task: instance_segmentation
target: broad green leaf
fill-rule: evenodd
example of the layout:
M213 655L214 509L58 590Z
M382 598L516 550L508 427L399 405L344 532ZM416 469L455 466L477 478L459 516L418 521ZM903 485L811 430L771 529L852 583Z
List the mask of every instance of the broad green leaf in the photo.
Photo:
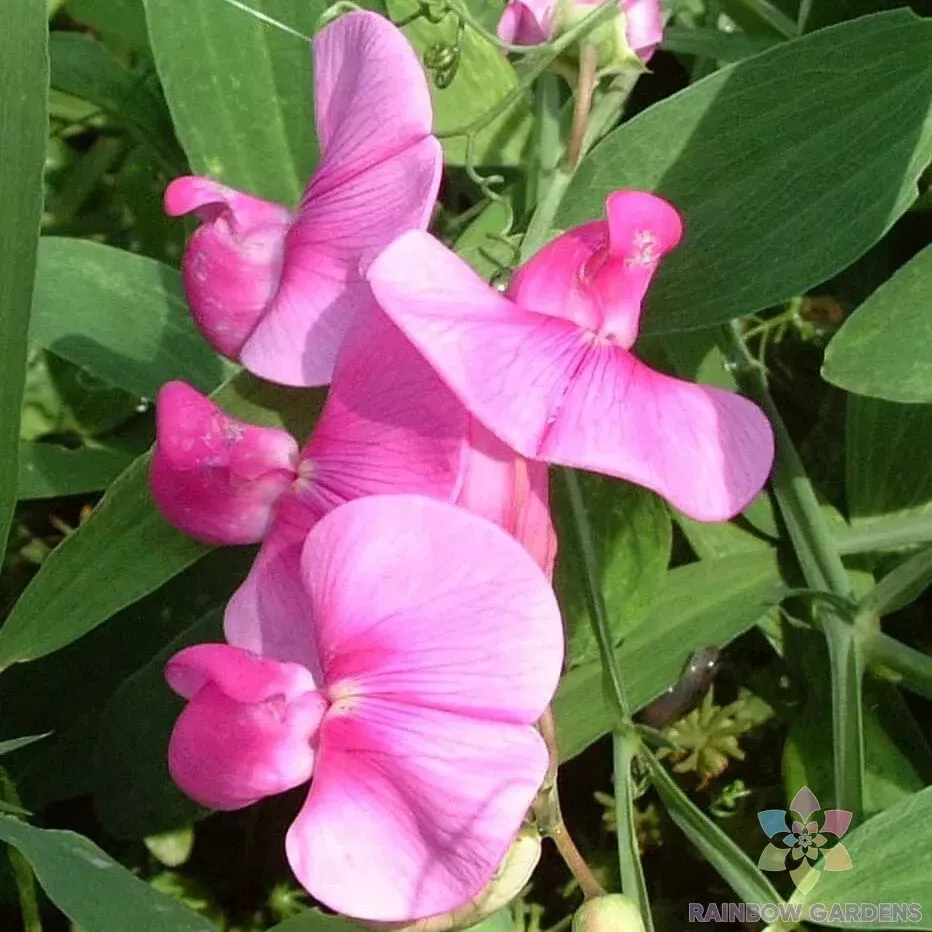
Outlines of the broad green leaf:
M172 781L168 771L167 752L170 734L186 702L168 688L164 678L165 663L179 650L192 644L222 641L222 610L215 609L193 624L156 654L116 691L104 709L92 764L92 784L96 812L107 831L120 838L140 838L183 826L207 814L206 810L185 796Z
M467 28L460 43L461 57L453 79L447 87L441 88L429 77L434 110L434 129L439 134L457 130L477 120L517 87L518 81L515 71L499 50L474 30ZM523 164L532 125L529 92L525 92L509 108L475 135L473 155L475 164L490 166L519 166ZM458 20L452 15L435 24L421 16L402 29L420 56L437 44L456 45ZM461 166L466 160L466 137L459 136L441 139L446 163ZM392 19L401 22L418 10L415 0L389 0L388 9Z
M51 237L41 239L30 335L32 341L115 386L141 397L154 398L164 382L179 378L204 391L211 391L234 370L231 364L217 356L196 329L186 304L178 272L156 261L107 246L75 239Z
M826 351L822 374L829 381L851 392L903 403L932 403L932 354L928 351L932 340L932 314L930 310L932 291L932 246L928 246L898 271L857 309L831 341Z
M127 126L139 140L151 146L169 168L179 173L184 171L184 158L178 147L165 103L158 91L158 86L153 72L133 71L123 65L102 42L82 33L52 32L49 41L51 86L55 89L90 102Z
M93 27L102 34L120 38L138 51L151 54L142 0L67 0L66 9L75 20Z
M138 458L110 488L90 518L52 552L20 598L0 630L0 670L16 662L34 659L64 647L129 605L153 591L206 554L211 549L180 534L157 511L148 490L148 455ZM299 436L305 435L319 407L319 393L277 387L261 383L244 371L225 385L213 395L218 404L230 413L250 422L270 426L286 426Z
M648 298L644 333L692 329L757 311L805 291L843 269L875 243L916 198L916 181L932 155L932 122L928 121L932 86L932 23L900 10L822 30L727 67L651 108L610 134L580 166L555 225L562 229L603 216L605 197L618 188L638 188L657 192L670 200L685 217L685 240L663 263Z
M928 913L932 900L932 787L926 787L860 825L851 827L841 840L852 862L849 870L823 871L816 886L806 896L795 892L791 901L811 906L808 921L833 927L856 927L862 929L903 929L908 916L888 913L883 917L877 915L865 922L857 923L844 919L844 908L840 920L829 916L833 904L915 904L907 927L919 929L932 929L932 916ZM815 904L819 904L825 908L816 910Z
M928 469L932 453L932 405L905 405L851 394L848 398L846 434L847 502L852 524L856 527L892 516L922 513L932 508L932 470Z
M34 735L0 741L0 756L10 753L24 747L26 747L47 737L48 733L44 734Z
M670 515L664 502L652 492L626 482L590 473L579 473L578 480L583 494L599 565L602 591L614 642L618 643L643 620L665 580L672 540ZM553 514L560 545L557 560L555 582L567 631L567 666L572 667L598 658L598 649L590 622L585 583L564 484L556 483L554 487Z
M16 664L0 676L0 735L52 732L46 740L13 755L6 766L20 790L25 806L39 812L52 802L90 793L92 772L87 763L92 759L106 706L117 688L197 619L225 604L244 578L255 554L254 548L218 548L142 600L130 606L64 649L30 663Z
M514 218L513 208L508 200L490 202L482 211L466 228L455 242L455 251L484 279L489 280L503 269L511 268L515 260L515 251L501 239L510 231Z
M120 451L106 448L85 448L73 451L53 443L21 443L19 451L19 471L18 498L22 500L50 498L98 491L105 488L131 463L133 457Z
M643 707L676 681L692 653L701 647L725 645L756 623L764 613L785 595L786 585L781 579L777 556L772 550L708 560L669 570L647 616L628 635L616 650L630 706L635 710ZM554 703L560 759L572 758L612 728L610 713L602 698L602 665L597 661L576 666L563 678Z
M296 205L318 155L313 118L311 62L308 43L219 0L144 0L151 46L178 137L194 172L209 176L250 194L290 205ZM321 0L252 0L248 5L307 36L312 36L326 4Z
M39 829L15 819L0 816L0 839L18 849L29 862L48 897L66 916L89 932L125 932L130 928L135 932L214 932L211 923L171 898L158 892L134 875L86 838L73 832Z
M776 36L750 36L735 32L725 32L719 29L710 27L687 28L682 26L668 25L664 31L662 46L664 50L676 53L691 55L727 62L738 61L766 50L780 41Z
M43 199L43 171L46 154L48 67L47 44L47 13L45 0L21 0L4 10L0 39L0 393L0 556L5 549L9 527L17 498L19 426L25 378L30 306L35 274L36 254Z
M316 909L309 909L273 927L267 932L359 932L360 926L341 916L325 914Z
M645 758L652 781L667 810L677 825L736 893L741 901L753 903L779 903L780 898L769 881L734 841L684 793L662 763L651 753L646 753Z

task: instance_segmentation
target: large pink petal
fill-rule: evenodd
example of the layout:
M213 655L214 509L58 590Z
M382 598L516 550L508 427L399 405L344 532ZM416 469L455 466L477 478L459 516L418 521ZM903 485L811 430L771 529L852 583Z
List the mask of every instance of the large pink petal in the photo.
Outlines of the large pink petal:
M170 660L165 671L170 686L190 700L175 725L169 747L169 768L174 780L185 793L206 806L219 809L238 809L262 798L298 786L310 777L314 761L313 740L328 703L316 690L312 675L300 666L269 661L224 644L204 644L185 649Z
M224 355L235 359L278 287L281 272L286 232L292 221L292 213L281 206L236 191L207 178L183 177L171 182L165 194L165 210L173 216L196 212L203 223L188 242L183 261L183 275L186 293L195 320L207 340Z
M330 382L338 349L357 316L373 302L362 273L382 248L405 230L426 226L436 197L441 167L441 150L438 142L430 136L389 159L363 171L336 186L331 186L324 166L307 191L296 222L287 236L281 288L241 352L242 362L255 373L281 383L295 385L321 385Z
M593 345L579 370L571 380L559 413L541 445L538 455L545 460L626 478L657 492L690 517L705 521L723 521L739 513L764 486L773 461L773 437L770 425L758 407L735 393L682 381L654 371L617 346Z
M301 578L300 557L306 534L288 523L280 516L265 539L247 577L228 603L224 618L224 634L231 644L270 659L301 664L321 681L315 645L310 601Z
M368 277L378 303L416 346L468 409L502 440L523 456L537 458L542 438L559 408L569 380L589 348L578 327L569 321L523 310L483 282L462 260L428 234L409 231L393 243L370 268Z
M294 439L282 430L250 426L223 413L214 403L183 382L170 382L161 388L157 401L157 441L152 458L150 475L153 497L163 514L184 533L209 543L241 544L261 541L272 520L274 506L294 481L298 450Z
M470 427L470 447L462 486L456 504L493 521L517 539L551 578L556 554L556 538L550 517L548 471L545 463L529 461L501 442L476 419L472 417Z
M491 878L516 835L547 770L547 752L533 726L478 720L429 708L368 697L344 714L335 707L322 724L318 765L307 803L286 835L287 857L298 879L316 899L343 914L368 920L407 921L456 909L476 894Z
M497 35L504 42L519 45L538 45L550 40L553 30L553 19L557 4L554 0L508 0L497 27Z
M419 496L390 495L358 499L332 512L309 533L302 558L303 575L314 610L318 650L329 697L354 705L354 697L374 696L503 721L531 723L540 717L555 690L562 659L562 627L554 594L540 568L514 539L493 524L456 507Z
M361 496L382 493L416 493L451 501L456 492L464 456L468 413L397 327L373 304L358 320L340 352L330 392L316 428L301 455L300 479L296 486L297 498L319 518L336 505Z
M417 55L401 31L385 18L374 13L359 11L342 16L322 30L314 41L315 93L317 132L324 159L316 184L318 194L399 153L431 134L433 114L427 80Z

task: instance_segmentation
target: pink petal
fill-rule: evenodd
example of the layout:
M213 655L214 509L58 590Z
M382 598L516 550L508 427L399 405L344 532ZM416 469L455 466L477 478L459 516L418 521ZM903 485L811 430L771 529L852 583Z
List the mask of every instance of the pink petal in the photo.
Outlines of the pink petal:
M313 620L310 603L300 573L300 559L306 533L300 532L280 518L269 532L247 577L228 603L224 618L224 634L231 644L269 659L300 664L309 670L316 679L321 680L313 632Z
M368 276L374 295L385 312L400 327L466 407L503 441L524 457L537 458L538 449L552 413L566 389L567 380L580 363L586 349L577 327L571 322L523 310L483 282L466 263L428 234L414 231L401 236L371 265Z
M464 408L390 319L374 305L367 310L350 333L340 353L331 390L315 430L301 455L301 478L296 486L297 497L318 519L335 506L364 495L384 493L416 493L451 501L457 489L465 450L468 416Z
M291 212L280 206L233 190L207 178L183 177L171 182L165 194L165 210L172 217L196 211L203 224L191 237L184 255L183 274L186 293L195 320L205 337L218 351L231 358L236 357L278 287L286 232L292 221Z
M502 443L476 419L472 417L470 428L470 448L462 488L455 503L496 523L519 541L548 575L552 578L557 542L550 515L548 470L545 463L526 460Z
M645 64L652 56L663 40L663 21L659 0L623 0L627 43Z
M700 521L724 521L744 509L765 483L773 461L773 437L769 422L757 406L737 394L686 382L656 372L623 350L609 345L593 345L569 382L559 413L539 448L541 459L625 478L657 492L684 513Z
M324 157L303 198L298 217L287 237L281 288L241 352L242 362L255 373L278 382L294 385L322 385L330 382L337 351L357 315L372 301L362 274L381 250L404 230L427 227L435 202L442 169L442 149L430 132L432 113L426 79L418 59L401 32L379 15L362 12L345 15L326 28L315 41L318 128Z
M519 45L537 45L549 41L553 32L553 19L557 4L552 0L509 0L497 26L497 35L504 42Z
M562 627L554 594L540 568L515 540L494 525L460 508L419 496L389 495L358 499L330 513L309 533L301 567L314 612L318 650L329 696L334 700L373 696L464 714L523 724L536 722L554 693L562 659Z
M166 666L166 677L171 687L190 700L175 725L169 747L169 768L173 779L187 795L204 805L219 809L236 809L308 781L315 763L312 742L328 704L316 690L312 675L302 667L265 660L223 644L206 644L188 648L175 655Z
M286 851L295 875L314 897L338 912L358 918L385 921L406 921L449 911L463 905L489 881L517 833L548 767L547 754L539 734L529 725L477 720L448 712L367 696L344 714L335 707L322 724L318 765L307 803L287 834Z
M173 524L183 532L208 543L241 544L260 541L271 522L275 504L294 481L298 445L285 431L251 426L225 415L214 403L183 382L171 382L162 387L157 400L157 442L153 454L150 473L152 493L158 507Z

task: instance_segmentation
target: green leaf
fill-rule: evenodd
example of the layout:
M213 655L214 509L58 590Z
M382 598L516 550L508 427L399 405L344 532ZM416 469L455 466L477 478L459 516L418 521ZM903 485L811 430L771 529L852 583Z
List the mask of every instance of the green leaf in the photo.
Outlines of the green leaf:
M0 555L4 550L17 496L19 427L25 377L30 304L35 273L36 254L43 199L43 172L46 154L48 65L47 46L47 10L44 0L22 0L4 11L0 40L0 219L0 384Z
M932 787L927 787L849 831L841 839L851 859L851 868L843 871L823 871L818 882L808 895L794 894L791 901L810 905L823 903L829 911L833 904L918 904L921 917L915 911L909 924L911 928L932 929L932 918L927 914L932 899ZM885 921L878 917L871 921L857 923L841 919L833 920L820 912L809 912L808 921L833 927L856 927L862 929L903 929L904 917L897 921L887 916Z
M77 21L90 26L102 34L120 38L138 51L151 55L142 0L68 0L66 7L69 14Z
M737 61L759 53L779 43L779 39L771 36L750 36L737 32L728 33L716 28L707 27L690 28L669 24L664 30L662 48L667 51L728 62Z
M844 324L827 348L822 373L827 380L851 392L903 403L932 403L932 355L927 351L932 339L932 315L929 310L932 287L932 244L900 269L862 304Z
M360 926L341 916L325 914L316 909L309 909L271 928L267 932L359 932Z
M19 749L35 743L47 737L48 733L44 734L34 735L0 741L0 756L7 754Z
M798 39L726 68L654 106L608 136L580 166L555 225L562 229L603 216L606 195L620 188L653 190L667 198L685 215L685 240L663 263L648 298L644 333L692 329L757 311L805 291L851 263L881 237L916 198L916 181L932 155L932 126L928 115L932 92L932 23L901 10L853 21Z
M682 791L663 765L651 752L644 755L652 781L666 808L677 825L736 893L742 901L752 903L780 903L780 898L774 888L748 856Z
M168 167L177 172L184 171L184 158L178 147L165 103L158 91L153 75L131 70L124 66L103 43L84 34L75 32L52 32L49 41L51 67L50 80L52 88L92 103L131 129L138 140L151 145Z
M438 88L432 79L430 85L434 111L434 129L439 135L463 127L479 118L517 87L518 79L514 69L497 48L472 29L467 29L460 43L461 57L453 81L445 88ZM533 123L529 92L475 135L473 155L474 164L492 166L522 166ZM457 39L456 16L448 16L436 25L422 16L402 29L420 57L431 46L438 44L454 45ZM466 137L441 138L446 164L461 165L466 162ZM392 0L387 4L391 18L400 22L417 11L419 5L411 0Z
M703 561L669 571L645 619L630 632L616 652L622 670L627 696L633 709L640 709L678 680L683 668L694 651L705 646L723 646L755 624L768 609L780 601L787 588L781 577L776 552L768 551ZM602 670L599 661L578 665L563 678L554 703L560 759L570 759L611 729L613 721L602 699Z
M664 502L652 492L626 482L589 473L580 473L578 479L583 493L598 561L598 571L614 644L618 643L643 620L665 579L672 539L670 515ZM558 553L555 582L567 631L567 663L569 667L598 658L598 649L591 625L584 580L564 483L555 483L553 515L561 546Z
M204 391L210 391L234 371L232 365L216 355L196 329L186 303L178 272L156 261L104 245L74 239L51 237L41 239L30 335L33 342L112 384L140 397L153 398L166 380L181 379Z
M455 242L455 250L481 277L488 280L503 269L510 268L515 260L515 251L500 239L510 231L514 219L513 208L508 200L490 202L482 211L466 228Z
M171 898L158 892L134 875L86 838L72 832L39 829L9 817L0 817L0 838L20 851L29 862L48 897L71 920L91 932L125 932L130 927L136 932L215 932L209 922Z
M131 464L133 457L120 451L106 448L89 448L70 450L53 443L34 442L21 444L19 450L19 471L18 498L22 500L51 498L93 492L103 489Z
M52 551L0 629L0 670L16 662L34 659L64 647L129 605L153 591L206 554L211 549L180 534L159 514L148 490L148 455L139 458L115 481L89 519ZM318 393L277 387L262 383L244 371L213 394L217 403L238 418L268 426L288 426L297 436L304 436L317 412Z
M105 707L92 764L95 809L105 829L118 838L139 838L177 828L205 815L209 812L185 796L172 781L168 771L167 752L170 734L186 702L168 689L164 677L165 663L180 649L195 644L222 640L222 610L215 609L196 622L156 654L116 691Z
M313 118L311 66L307 43L220 0L144 0L153 53L178 136L194 173L204 174L256 196L292 205L297 203L318 155ZM251 0L250 6L307 36L312 36L325 5L322 0Z
M932 453L932 405L905 405L851 394L848 398L846 433L847 501L852 524L856 527L891 517L928 512L932 506L932 471L928 468Z

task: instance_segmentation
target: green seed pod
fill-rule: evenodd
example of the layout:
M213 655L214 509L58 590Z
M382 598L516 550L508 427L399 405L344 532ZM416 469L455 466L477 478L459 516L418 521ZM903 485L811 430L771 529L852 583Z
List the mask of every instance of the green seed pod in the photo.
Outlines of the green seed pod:
M585 901L575 914L572 923L572 932L644 932L645 928L637 907L629 898L620 894L610 894Z
M459 932L477 924L505 906L518 896L529 880L538 862L541 851L541 839L536 829L523 828L511 847L498 870L489 883L472 900L453 912L421 919L408 924L400 923L365 922L361 924L378 932Z

